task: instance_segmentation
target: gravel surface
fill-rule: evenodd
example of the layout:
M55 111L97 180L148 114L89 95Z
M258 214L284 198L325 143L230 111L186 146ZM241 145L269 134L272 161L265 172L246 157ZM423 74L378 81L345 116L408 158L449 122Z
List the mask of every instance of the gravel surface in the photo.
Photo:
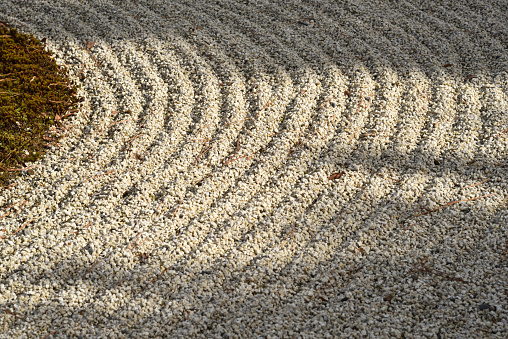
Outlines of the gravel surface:
M0 190L0 337L112 337L430 337L435 338L506 337L508 326L508 9L507 0L421 1L226 1L1 0L0 19L42 38L81 89L84 105L61 127L66 136L9 187Z

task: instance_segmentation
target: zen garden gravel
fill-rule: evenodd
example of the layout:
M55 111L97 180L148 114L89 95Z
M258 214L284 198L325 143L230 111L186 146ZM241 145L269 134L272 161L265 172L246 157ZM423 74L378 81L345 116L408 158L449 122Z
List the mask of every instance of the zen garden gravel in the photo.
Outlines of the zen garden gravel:
M508 327L508 6L507 0L421 1L317 1L67 0L1 0L0 20L42 39L80 89L84 101L79 111L62 126L66 135L37 163L28 164L21 177L0 191L0 338L245 337L325 337L506 338Z

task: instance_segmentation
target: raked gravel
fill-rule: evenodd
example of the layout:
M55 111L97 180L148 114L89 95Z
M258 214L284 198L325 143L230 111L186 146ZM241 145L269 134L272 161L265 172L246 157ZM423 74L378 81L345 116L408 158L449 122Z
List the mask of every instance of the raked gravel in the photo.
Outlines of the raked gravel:
M393 1L224 1L1 0L0 19L42 39L81 89L82 107L61 128L65 137L9 187L0 190L0 338L125 337L353 337L506 338L508 329L508 9L507 0Z

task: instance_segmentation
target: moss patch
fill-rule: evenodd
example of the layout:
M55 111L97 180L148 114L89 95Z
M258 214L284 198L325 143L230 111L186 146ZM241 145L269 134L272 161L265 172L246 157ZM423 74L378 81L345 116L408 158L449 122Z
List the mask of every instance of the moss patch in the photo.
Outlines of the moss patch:
M4 185L24 168L26 162L34 162L42 156L45 150L57 141L62 135L61 131L62 121L76 110L81 100L76 96L76 88L67 77L65 70L57 65L50 52L46 51L43 43L31 35L21 34L15 29L0 23L0 185Z

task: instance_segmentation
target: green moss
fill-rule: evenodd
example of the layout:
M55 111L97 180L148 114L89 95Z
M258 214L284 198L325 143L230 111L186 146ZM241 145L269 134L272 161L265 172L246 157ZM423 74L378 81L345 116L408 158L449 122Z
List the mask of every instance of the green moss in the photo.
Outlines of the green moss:
M21 34L15 29L0 24L0 185L4 185L8 180L13 178L24 167L26 162L33 162L39 159L44 153L45 149L61 137L58 131L64 119L69 115L69 111L76 108L80 100L76 95L76 88L67 77L64 69L58 66L41 41L31 35ZM50 126L54 126L54 133L49 133Z

